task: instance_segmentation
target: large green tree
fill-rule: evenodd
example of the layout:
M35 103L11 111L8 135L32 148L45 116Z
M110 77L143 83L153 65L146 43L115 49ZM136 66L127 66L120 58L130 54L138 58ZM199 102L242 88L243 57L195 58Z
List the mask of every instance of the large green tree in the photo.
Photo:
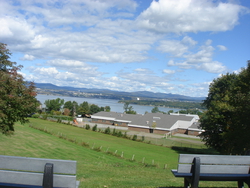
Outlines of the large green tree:
M14 129L14 123L18 121L22 123L28 122L27 115L28 115L36 111L36 107L40 104L39 103L36 98L35 99L36 95L34 83L30 82L25 82L22 75L17 72L22 69L22 65L16 66L16 63L9 60L11 54L9 50L7 49L6 44L0 43L0 131L4 134L8 134L13 133Z
M71 115L76 115L78 112L78 107L79 109L78 104L76 101L71 102L73 101L67 101L66 103L65 101L63 108L65 109L69 109L70 111L70 115L73 116Z
M202 116L200 120L200 127L206 131L201 134L201 137L206 144L207 145L214 148L218 151L223 154L244 154L250 150L249 134L250 136L250 101L250 62L249 60L247 68L243 68L238 74L234 73L224 75L221 77L214 80L210 86L209 91L208 97L204 100L203 105L208 109Z
M89 114L90 112L90 106L87 101L85 101L79 105L78 113L82 115Z
M50 100L49 99L45 101L46 108L49 112L53 110L54 111L59 111L64 103L64 99L56 98L58 99L54 99Z

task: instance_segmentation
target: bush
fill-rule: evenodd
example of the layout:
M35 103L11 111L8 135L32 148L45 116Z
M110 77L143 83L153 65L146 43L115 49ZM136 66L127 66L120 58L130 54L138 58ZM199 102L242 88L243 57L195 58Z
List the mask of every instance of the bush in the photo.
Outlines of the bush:
M46 114L47 115L43 115L42 119L47 120L48 115Z
M135 141L137 140L137 135L133 135L133 136L132 140Z
M34 114L30 117L35 118L39 118L41 116L38 114Z
M117 137L122 137L123 135L121 131L120 130L117 134Z
M125 132L123 136L125 138L129 138L127 136L127 132Z
M91 129L90 128L89 124L86 124L85 129L87 130Z
M145 136L142 136L141 141L143 142L145 140Z
M104 132L106 134L110 134L110 129L111 128L107 127Z
M112 135L115 136L116 136L117 132L116 134L116 129L113 129Z
M92 127L92 131L97 131L97 124L94 124L96 125Z

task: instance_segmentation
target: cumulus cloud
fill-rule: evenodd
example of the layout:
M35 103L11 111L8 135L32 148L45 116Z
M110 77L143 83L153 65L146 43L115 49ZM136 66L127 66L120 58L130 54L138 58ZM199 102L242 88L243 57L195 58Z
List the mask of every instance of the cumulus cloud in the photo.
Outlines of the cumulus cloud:
M55 60L51 60L46 63L48 65L56 68L60 70L71 72L72 74L76 74L80 75L84 77L94 77L103 75L104 73L98 71L98 67L90 65L86 63L79 61L72 60L58 59L53 59Z
M25 54L24 57L20 58L20 60L25 61L25 60L30 61L34 60L35 58L33 55Z
M48 58L62 58L79 60L87 62L122 63L140 62L147 59L147 52L151 47L151 45L158 37L143 31L136 31L133 20L122 18L121 20L121 15L135 11L138 4L132 0L126 0L122 1L118 0L92 1L89 0L68 2L64 0L59 2L47 1L39 2L41 6L36 6L32 1L19 1L20 6L11 6L13 2L4 3L6 10L0 13L1 19L0 40L8 44L10 49L23 52L41 59ZM116 16L118 13L120 16Z
M227 49L228 48L222 45L217 45L218 49L221 51L226 51Z
M211 73L221 74L227 69L222 63L213 59L217 49L224 52L228 48L222 45L212 46L212 40L207 40L204 44L198 43L197 38L191 38L187 32L213 31L226 31L231 29L238 23L238 15L244 8L226 1L201 0L153 0L149 7L142 13L138 12L137 6L146 5L145 1L123 0L80 0L69 1L65 0L57 1L50 0L40 1L38 5L32 1L16 0L18 1L2 1L0 8L0 41L8 44L12 52L21 54L21 60L25 60L25 70L31 71L23 73L26 79L38 82L49 82L58 85L74 85L78 87L105 88L126 91L144 90L158 92L189 93L191 85L172 83L179 71L188 72L186 69L202 70ZM124 67L124 63L132 63L127 72L117 67ZM111 71L106 69L106 64L115 64ZM167 66L175 66L173 71L165 65L168 60ZM179 77L178 83L183 82L185 78ZM193 88L193 92L198 91Z
M200 46L198 51L197 52L193 52L189 51L190 52L186 54L182 54L182 56L181 56L184 60L185 61L175 62L174 60L170 60L167 64L169 66L176 66L182 69L193 69L202 70L211 73L223 73L227 71L227 68L221 62L215 61L214 62L213 57L215 49L212 45L212 40L207 40L204 45Z
M162 52L171 54L171 56L177 57L181 57L183 55L188 52L189 48L195 45L197 42L192 39L191 37L186 36L181 40L164 40L160 41L160 45L156 49Z
M5 17L0 18L1 27L0 28L0 38L2 41L7 43L11 45L11 44L15 44L16 45L22 43L27 43L31 40L32 40L35 35L35 33L31 25L28 24L27 21L21 18L12 17L8 16L3 16Z
M201 0L161 0L157 1L153 1L148 9L141 13L137 20L139 26L146 29L156 32L165 33L171 32L178 33L188 32L209 31L226 31L232 29L238 22L238 14L244 10L242 6L228 2L215 2L207 0L199 1Z

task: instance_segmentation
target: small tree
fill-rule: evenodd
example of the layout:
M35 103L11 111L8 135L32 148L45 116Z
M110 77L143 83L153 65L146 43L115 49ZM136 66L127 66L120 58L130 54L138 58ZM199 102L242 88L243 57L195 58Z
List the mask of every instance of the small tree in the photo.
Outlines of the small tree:
M101 108L98 106L94 104L93 103L90 107L90 113L93 114L94 114L101 111Z
M96 124L92 127L92 131L97 131L97 124Z
M14 130L14 123L18 121L22 123L28 122L27 116L30 114L35 112L37 107L39 103L36 98L36 95L34 83L30 82L25 82L22 75L17 73L22 69L22 65L16 66L16 63L9 60L11 54L7 48L6 49L7 44L0 43L0 131L4 134L11 134Z
M46 100L44 104L45 104L48 111L51 112L52 110L57 111L59 111L64 103L64 99L56 98L58 99Z
M78 109L78 113L82 115L89 114L90 113L90 109L89 105L87 101L84 101L84 102L80 104Z
M104 132L106 134L110 134L110 132L111 132L109 127L107 127Z
M66 103L65 101L63 108L65 108L70 110L70 114L68 115L75 116L78 112L78 107L79 109L78 104L76 101L71 102L73 101L67 101Z
M105 106L105 108L104 108L106 112L110 112L111 111L111 107L109 106Z
M151 110L152 113L156 113L160 112L159 108L156 106Z

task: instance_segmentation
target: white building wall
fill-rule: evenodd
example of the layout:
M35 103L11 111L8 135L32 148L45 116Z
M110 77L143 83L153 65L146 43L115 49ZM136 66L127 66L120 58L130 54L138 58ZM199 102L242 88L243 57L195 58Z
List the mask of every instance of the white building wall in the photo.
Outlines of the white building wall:
M178 121L169 129L171 130L178 129L179 126Z
M192 125L190 121L182 121L178 120L177 123L178 121L178 128L186 129Z

